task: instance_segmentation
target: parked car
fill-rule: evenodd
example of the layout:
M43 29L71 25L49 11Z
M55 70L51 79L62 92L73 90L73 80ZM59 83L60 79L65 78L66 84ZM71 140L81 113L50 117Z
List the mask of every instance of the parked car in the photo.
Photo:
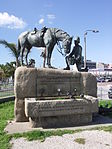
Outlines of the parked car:
M105 79L102 77L96 78L97 80L97 82L105 82Z
M108 97L111 98L112 98L112 88L111 86L108 92Z
M105 80L105 82L111 82L112 81L111 77L106 77Z

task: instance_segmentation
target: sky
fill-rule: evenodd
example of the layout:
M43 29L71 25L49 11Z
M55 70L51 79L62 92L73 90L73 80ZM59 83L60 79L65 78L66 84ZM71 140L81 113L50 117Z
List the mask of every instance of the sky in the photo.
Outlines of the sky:
M87 41L87 59L92 61L108 63L112 63L112 57L111 53L112 49L112 0L0 0L0 39L9 42L17 44L18 37L22 32L27 31L31 31L35 28L41 29L43 26L57 28L61 29L67 32L69 35L74 37L79 36L81 41L80 44L83 49L82 55L84 56L84 33L88 30L99 30L99 33L93 33L92 31L88 31L88 33L86 37ZM55 46L52 56L52 65L59 68L65 67L65 58L57 51L57 47ZM6 48L2 45L0 45L0 64L5 64L6 62L10 62L15 60L11 53L9 49ZM36 67L42 67L43 63L43 59L40 56L42 49L33 47L29 55L29 59L33 58L36 62ZM72 45L73 48L73 42Z

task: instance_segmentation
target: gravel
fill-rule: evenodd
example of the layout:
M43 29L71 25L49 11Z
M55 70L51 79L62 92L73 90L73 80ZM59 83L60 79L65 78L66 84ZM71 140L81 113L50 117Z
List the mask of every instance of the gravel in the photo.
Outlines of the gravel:
M78 133L70 134L66 134L62 136L53 136L46 138L44 142L38 141L40 140L34 141L27 141L26 139L22 138L16 139L12 139L10 143L12 144L12 149L112 149L112 133L101 131L95 130L91 130L93 131L85 131ZM76 138L81 138L85 139L85 144L80 144L75 141Z

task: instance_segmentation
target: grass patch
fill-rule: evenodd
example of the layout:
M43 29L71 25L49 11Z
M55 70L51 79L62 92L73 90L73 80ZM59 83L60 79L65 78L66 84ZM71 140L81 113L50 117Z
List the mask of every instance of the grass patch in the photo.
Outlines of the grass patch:
M15 134L14 134L10 137L18 138L23 137L30 141L35 140L39 140L44 141L47 137L54 136L61 136L65 134L73 134L73 133L81 131L82 130L75 130L77 131L73 130L63 130L49 131L42 131L36 130L38 131L34 131L23 133L19 134L21 133Z
M8 120L10 120L14 118L14 113L13 115L14 111L14 102L8 102L6 103L0 104L0 149L8 149L10 146L9 142L11 138L11 137L7 135L4 131L5 126L6 126Z
M80 144L83 144L84 146L85 142L85 138L76 138L74 141Z
M8 135L12 138L18 139L17 138L23 137L30 141L35 140L39 140L44 141L47 137L54 136L61 136L65 134L72 134L77 133L88 130L89 131L93 130L97 130L101 131L101 130L109 132L112 132L112 126L104 126L100 127L96 127L88 129L84 129L70 130L59 130L45 131L41 131L39 130L33 131L22 133L18 133L10 135ZM79 140L83 142L84 141L80 138Z
M103 131L101 130L112 133L112 126L110 125L111 126L107 126L95 127L87 130L96 130Z
M112 106L112 100L100 100L99 103L99 107L111 108Z
M99 103L99 107L102 108L106 108L107 110L112 109L112 100L100 100ZM102 113L103 116L107 116L111 118L112 118L112 112L106 112Z

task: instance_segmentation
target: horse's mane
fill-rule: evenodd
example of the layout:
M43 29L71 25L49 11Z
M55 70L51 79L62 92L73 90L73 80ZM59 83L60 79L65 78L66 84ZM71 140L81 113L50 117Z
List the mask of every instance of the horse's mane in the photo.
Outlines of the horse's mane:
M70 38L70 35L66 32L60 29L57 28L53 28L55 29L55 33L61 34L61 35L65 37L66 35L66 38Z

